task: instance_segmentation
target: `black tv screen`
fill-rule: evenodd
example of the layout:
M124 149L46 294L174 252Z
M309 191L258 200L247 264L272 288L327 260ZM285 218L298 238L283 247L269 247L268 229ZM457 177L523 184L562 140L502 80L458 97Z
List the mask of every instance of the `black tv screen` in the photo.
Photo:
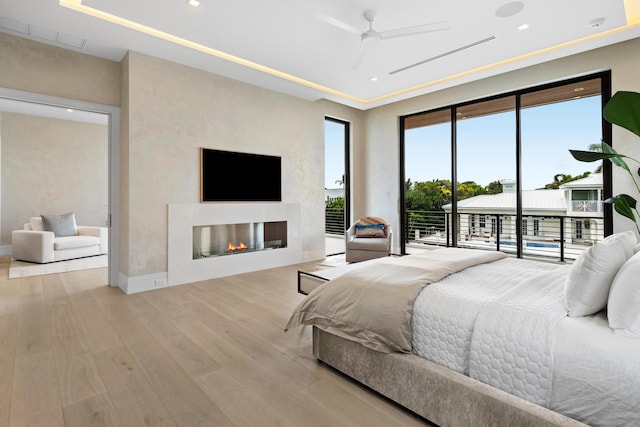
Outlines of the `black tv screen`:
M201 148L201 202L230 201L281 201L281 158L276 156L245 153Z

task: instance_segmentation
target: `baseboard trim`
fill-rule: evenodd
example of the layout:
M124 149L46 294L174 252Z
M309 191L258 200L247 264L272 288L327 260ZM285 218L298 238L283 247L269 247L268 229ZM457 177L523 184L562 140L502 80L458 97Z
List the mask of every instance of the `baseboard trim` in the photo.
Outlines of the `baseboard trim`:
M121 273L119 278L118 285L125 294L133 294L166 287L168 282L168 275L166 272L162 272L142 276L128 277Z

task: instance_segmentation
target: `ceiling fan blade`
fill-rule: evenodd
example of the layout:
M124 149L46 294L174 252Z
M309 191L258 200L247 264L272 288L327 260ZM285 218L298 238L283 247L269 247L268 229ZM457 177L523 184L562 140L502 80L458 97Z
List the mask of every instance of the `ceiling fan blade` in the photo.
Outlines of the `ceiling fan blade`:
M324 22L343 30L356 35L360 36L362 33L362 31L350 25L343 21L318 10L312 10L311 13L317 18Z
M356 55L353 63L351 69L353 70L358 69L365 57L371 45L371 42L370 44L366 38L365 40L363 40Z
M379 32L381 39L389 39L408 36L425 33L432 32L442 31L451 29L448 27L438 27L438 25L445 24L449 21L441 21L443 22L438 22L407 27Z

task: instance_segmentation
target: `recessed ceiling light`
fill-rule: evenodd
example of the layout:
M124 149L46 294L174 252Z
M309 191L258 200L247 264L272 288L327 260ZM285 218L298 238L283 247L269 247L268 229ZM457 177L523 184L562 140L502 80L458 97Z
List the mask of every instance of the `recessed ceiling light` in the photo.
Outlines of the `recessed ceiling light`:
M515 15L522 11L524 7L524 3L520 2L511 2L503 5L498 8L495 13L496 16L502 18L510 17Z
M604 18L596 18L589 22L588 25L591 29L597 29L603 25L604 23Z
M523 24L519 26L518 25L518 30L525 30L529 28L529 25L527 24Z
M200 1L196 0L187 0L187 3L192 6L196 7L200 5Z
M369 80L373 82L378 81L378 77L374 76L371 76Z
M67 112L73 112L73 109L68 109L70 108L66 109Z
M582 87L577 87L573 89L575 93L576 92L579 92L584 90L584 88Z

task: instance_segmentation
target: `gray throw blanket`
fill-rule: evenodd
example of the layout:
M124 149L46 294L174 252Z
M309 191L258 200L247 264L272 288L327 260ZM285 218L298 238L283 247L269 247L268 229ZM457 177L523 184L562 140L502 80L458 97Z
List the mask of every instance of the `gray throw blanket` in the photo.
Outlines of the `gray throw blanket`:
M354 341L374 350L388 353L393 352L409 353L411 349L411 317L414 300L423 287L456 272L472 266L497 260L507 256L502 252L486 251L456 248L439 248L422 253L396 258L381 258L361 266L356 266L351 270L313 290L295 309L286 326L285 331L299 325L316 325L329 332Z

